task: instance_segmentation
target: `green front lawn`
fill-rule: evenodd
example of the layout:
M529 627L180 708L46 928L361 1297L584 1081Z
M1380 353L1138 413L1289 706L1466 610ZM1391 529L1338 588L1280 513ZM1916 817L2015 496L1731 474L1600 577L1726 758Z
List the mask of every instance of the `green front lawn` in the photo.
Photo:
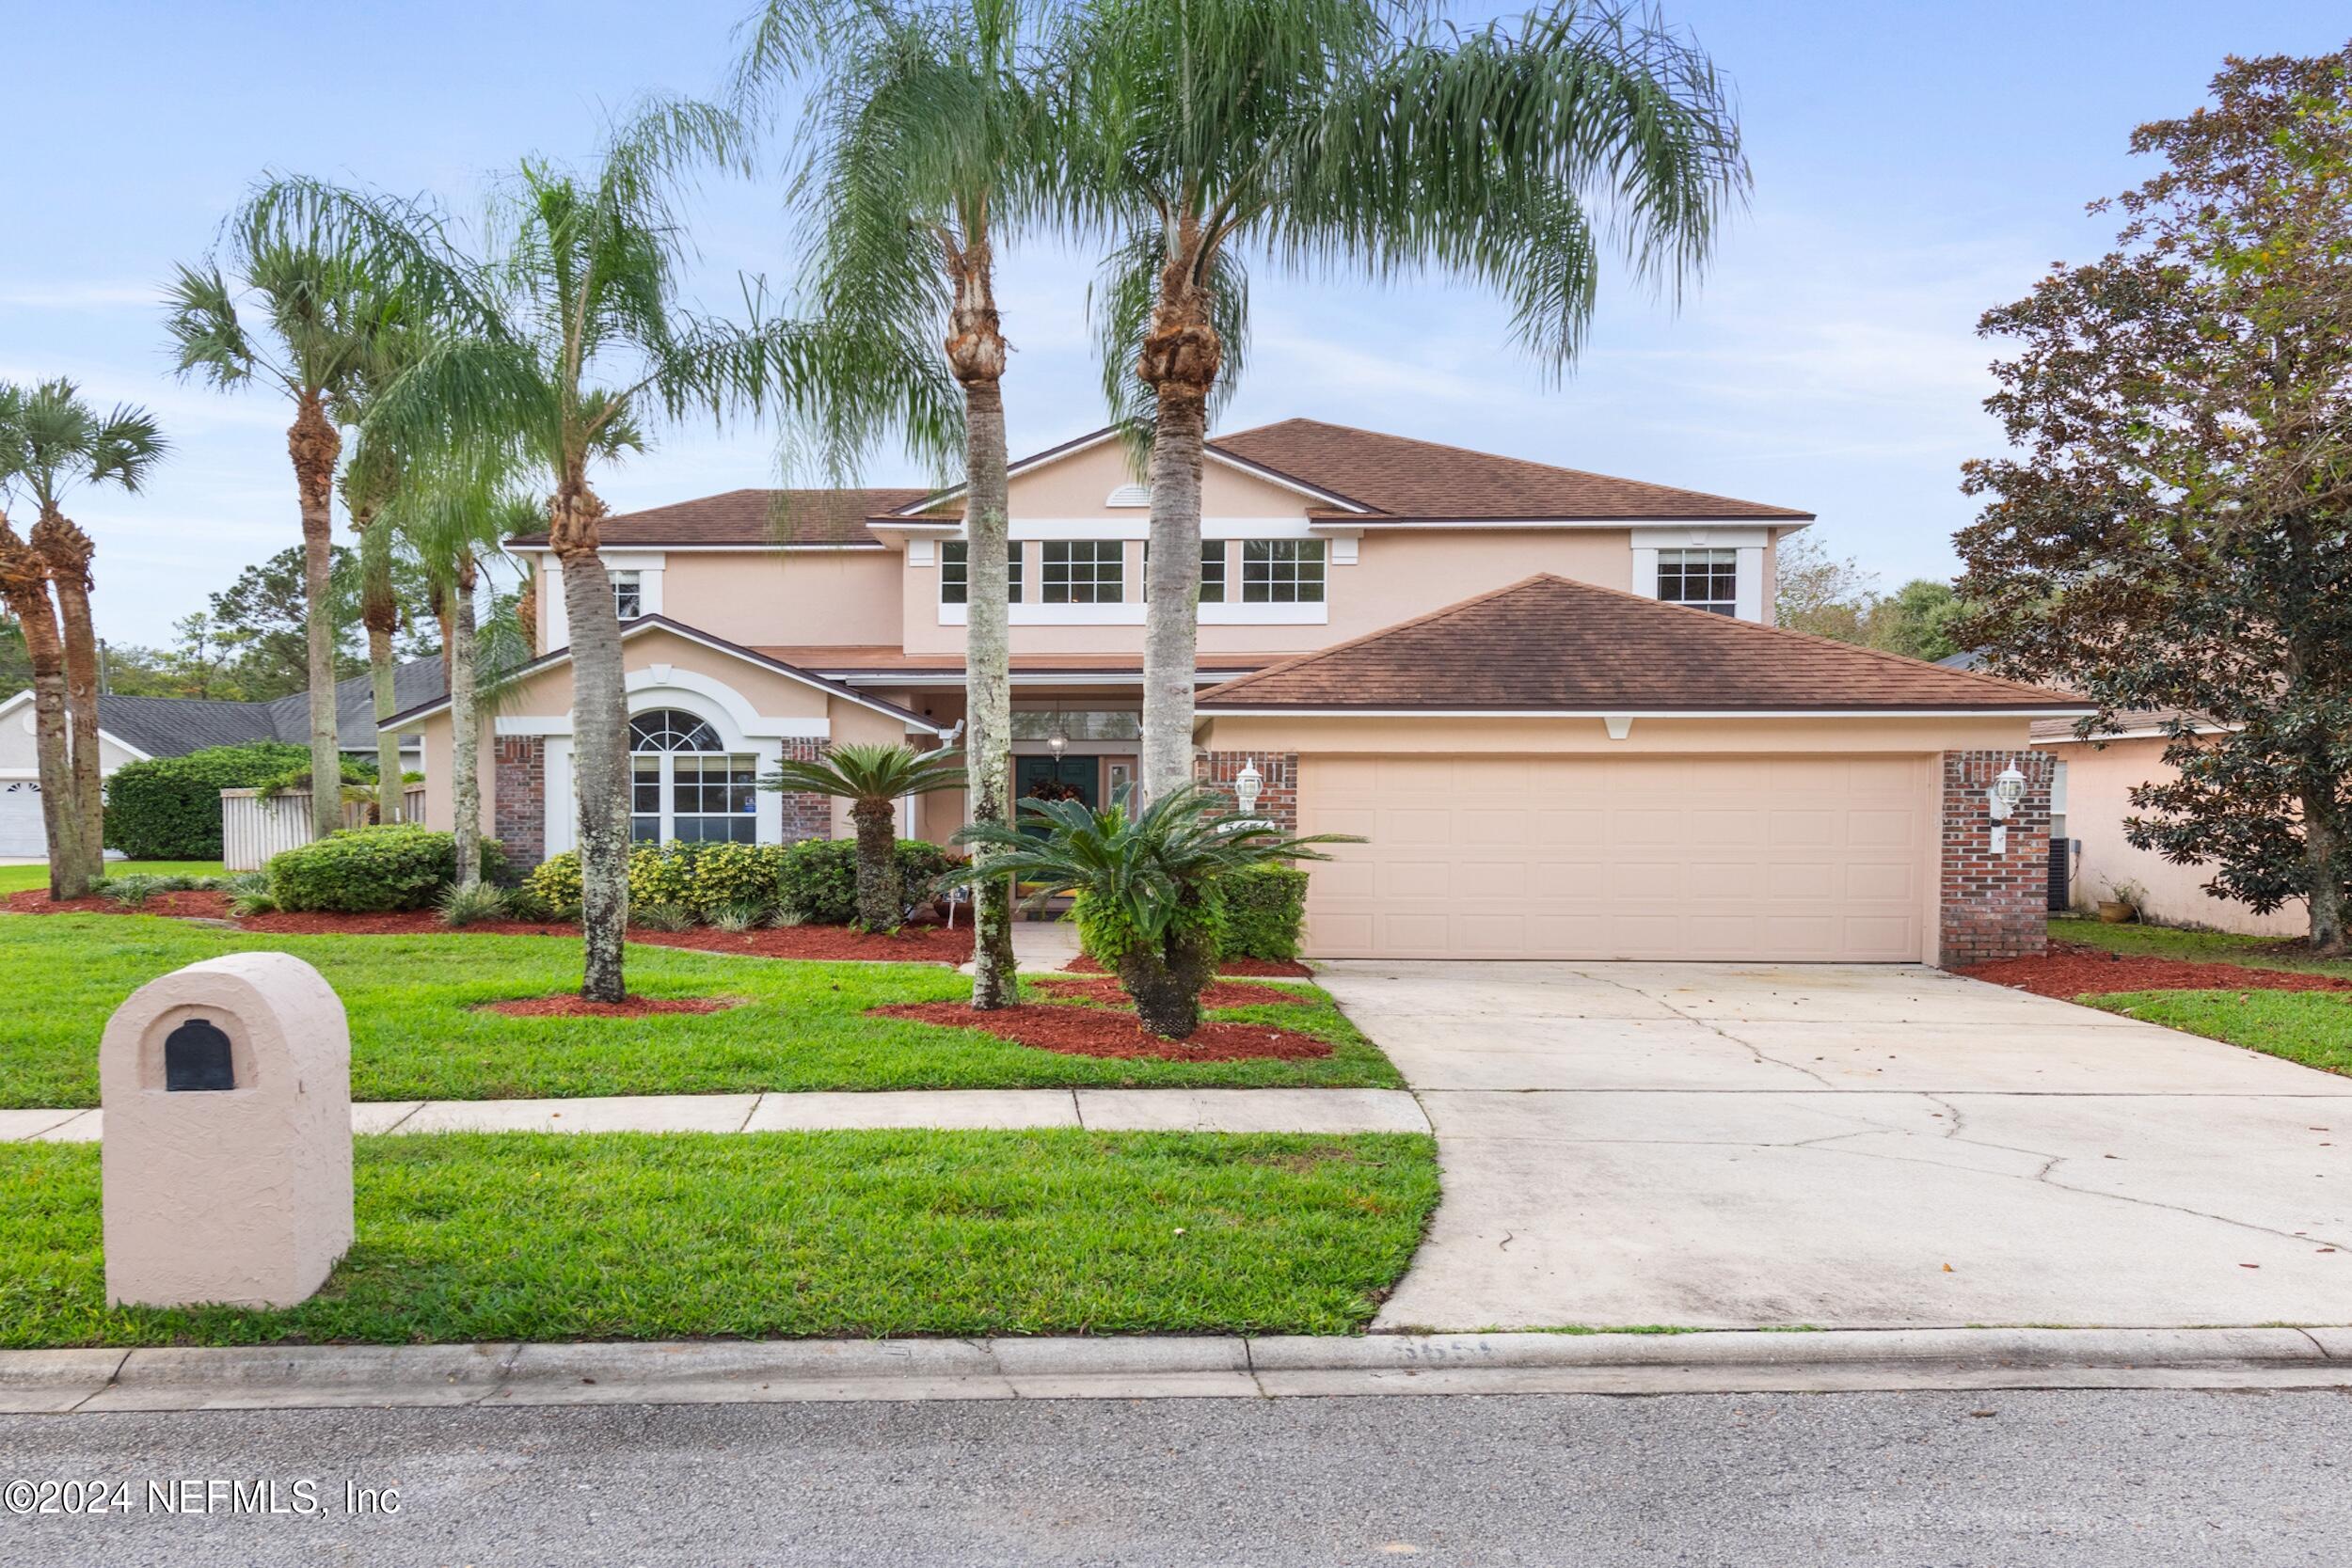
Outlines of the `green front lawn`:
M2312 1068L2352 1074L2352 993L2255 990L2165 990L2088 995L2078 999L2082 1004L2279 1056Z
M969 979L939 966L765 960L633 944L628 951L628 985L643 996L739 996L745 1003L723 1013L612 1019L504 1016L472 1010L481 1003L576 990L580 976L578 939L480 936L273 936L238 932L162 917L97 914L0 916L0 1107L85 1106L97 1103L96 1047L106 1018L139 984L191 962L233 951L288 951L316 966L342 998L351 1021L355 1100L536 1098L660 1093L1111 1085L1402 1086L1399 1074L1317 989L1300 986L1314 1005L1216 1013L1306 1032L1334 1042L1329 1058L1192 1063L1092 1058L1030 1049L979 1032L865 1015L875 1005L967 998Z
M320 1296L288 1310L107 1308L103 1298L99 1150L84 1145L0 1147L0 1347L348 1341L382 1343L741 1337L1123 1333L1343 1333L1362 1327L1408 1262L1438 1195L1434 1143L1423 1135L1102 1134L1073 1130L1026 1132L846 1132L714 1135L453 1134L356 1140L357 1243Z
M2131 924L2118 925L2062 916L2047 922L2051 940L2079 943L2106 951L2196 962L2220 962L2352 978L2352 961L2309 958L2296 952L2293 942L2276 938Z
M227 874L221 862L172 861L150 862L109 862L105 869L108 877L120 878L135 874L199 876L221 876ZM48 886L48 868L46 863L0 865L0 895Z

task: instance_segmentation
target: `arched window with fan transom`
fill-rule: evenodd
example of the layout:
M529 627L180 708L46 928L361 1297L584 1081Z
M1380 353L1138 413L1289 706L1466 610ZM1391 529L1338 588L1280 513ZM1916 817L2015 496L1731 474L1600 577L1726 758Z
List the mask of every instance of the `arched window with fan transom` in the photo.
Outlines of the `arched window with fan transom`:
M722 736L708 721L682 708L659 708L633 716L630 726L632 763L632 839L642 842L756 842L757 758L748 753L729 752Z

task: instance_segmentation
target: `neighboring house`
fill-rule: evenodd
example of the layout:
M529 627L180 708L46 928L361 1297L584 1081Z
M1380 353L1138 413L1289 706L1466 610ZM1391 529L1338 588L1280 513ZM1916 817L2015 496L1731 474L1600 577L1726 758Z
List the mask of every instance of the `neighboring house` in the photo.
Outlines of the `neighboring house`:
M308 694L296 693L268 703L106 694L98 698L102 774L109 776L125 762L183 754L211 747L273 739L308 746ZM0 703L0 856L41 856L48 852L40 805L33 694L27 689ZM337 683L339 740L343 752L375 758L376 739L371 678L363 675ZM442 695L446 685L438 657L405 662L395 670L395 707L414 707ZM403 735L403 770L421 768L421 755L415 735Z
M1259 812L1311 830L1359 832L1372 841L1314 870L1308 942L1319 956L1935 960L2027 950L2040 943L2048 800L2026 726L2082 710L2047 692L1772 628L1776 548L1810 514L1296 419L1215 439L1203 487L1200 771L1223 785L1252 765L1264 784ZM603 560L622 616L640 837L778 842L842 827L839 806L753 788L774 760L847 740L948 738L963 719L965 579L961 493L898 489L730 493L605 519ZM1115 436L1104 431L1012 465L1014 794L1058 784L1096 801L1136 776L1148 501ZM561 571L534 535L511 542L535 568L541 657L519 672L483 731L490 781L484 823L524 863L572 847L575 815ZM436 701L395 719L423 735L429 822L449 822L447 704ZM2001 857L1989 853L1984 790L2012 762L2030 779ZM908 832L944 842L964 820L961 796L930 796L903 808Z

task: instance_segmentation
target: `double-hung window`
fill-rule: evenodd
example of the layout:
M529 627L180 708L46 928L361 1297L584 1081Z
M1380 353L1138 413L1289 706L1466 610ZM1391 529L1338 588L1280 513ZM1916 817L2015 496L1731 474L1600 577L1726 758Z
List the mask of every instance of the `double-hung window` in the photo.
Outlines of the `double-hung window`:
M946 541L941 546L941 604L960 605L967 603L969 588L968 541ZM1008 600L1010 604L1023 601L1024 549L1020 541L1009 541L1008 557L1009 579Z
M1737 614L1738 588L1737 550L1727 548L1660 549L1656 597L1662 601L1729 616Z
M1322 603L1326 595L1326 544L1319 540L1245 540L1242 546L1242 601L1246 603Z
M641 574L636 570L608 572L614 598L615 612L618 619L625 622L638 618L643 614L643 587Z
M681 709L660 709L635 716L630 724L631 769L631 838L641 842L756 842L756 757L725 752L721 738L708 723Z
M1050 540L1043 543L1041 556L1042 602L1049 604L1093 604L1120 602L1124 595L1124 544L1117 540Z

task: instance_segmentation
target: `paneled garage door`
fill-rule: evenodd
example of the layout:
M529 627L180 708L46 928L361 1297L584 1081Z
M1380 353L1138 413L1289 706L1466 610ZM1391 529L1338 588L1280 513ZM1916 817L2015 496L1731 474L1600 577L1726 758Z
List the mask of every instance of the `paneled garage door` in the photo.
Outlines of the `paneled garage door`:
M1302 756L1298 789L1303 830L1361 833L1369 843L1334 847L1335 863L1311 867L1307 951L1320 957L1919 961L1926 948L1933 831L1928 758L1872 756L1733 757L1375 757Z

